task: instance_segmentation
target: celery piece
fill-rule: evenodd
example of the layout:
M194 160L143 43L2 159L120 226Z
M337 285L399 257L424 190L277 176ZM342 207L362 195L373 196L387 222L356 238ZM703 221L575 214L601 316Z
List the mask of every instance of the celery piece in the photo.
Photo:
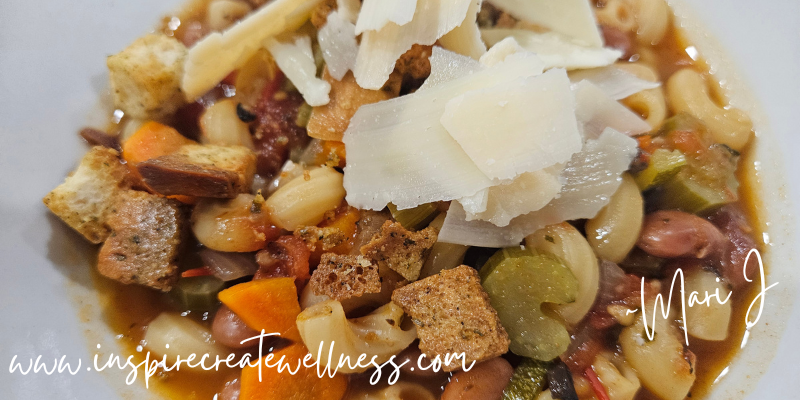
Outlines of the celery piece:
M535 400L544 388L547 382L547 372L549 363L526 358L514 370L511 380L504 390L502 400Z
M687 162L685 157L680 151L676 150L670 151L666 149L657 149L650 157L649 163L647 167L635 175L635 180L641 191L647 190L664 183L676 175Z
M411 230L416 230L426 227L439 213L437 204L431 203L423 204L413 208L401 210L398 210L396 206L390 203L388 206L393 218L405 228Z
M688 174L679 174L671 179L662 186L663 191L655 202L660 209L679 209L686 212L697 214L703 214L714 210L730 202L736 201L737 195L726 188L716 188L698 181Z
M303 103L298 109L296 118L295 123L298 127L306 127L308 123L312 111L312 107L306 103Z
M190 310L209 311L214 309L218 304L217 294L224 288L224 282L220 279L213 276L209 275L207 276L185 277L180 279L176 285L170 293L184 310Z
M565 327L558 321L544 314L541 309L542 303L566 304L576 300L578 286L576 278L560 259L553 255L545 253L537 253L519 248L500 249L481 269L482 284L490 298L490 302L497 312L502 324L507 331L511 340L510 350L518 355L539 360L551 360L565 351L570 343L570 337Z

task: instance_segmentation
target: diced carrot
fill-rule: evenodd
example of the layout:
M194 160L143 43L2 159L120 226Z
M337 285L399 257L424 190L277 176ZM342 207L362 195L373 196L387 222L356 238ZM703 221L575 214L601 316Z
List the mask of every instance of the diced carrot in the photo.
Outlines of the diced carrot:
M599 400L610 400L606 388L602 384L592 367L586 369L584 374L589 381L596 398Z
M261 372L259 376L259 367L247 366L242 370L240 400L309 400L314 399L339 400L343 398L347 390L347 378L339 372L331 378L327 375L319 376L315 367L305 369L303 360L309 352L307 348L301 343L296 343L272 353L272 357L268 362L270 366L277 364L283 357L283 365L289 368L281 371L277 367L269 367L264 364L265 358L261 359ZM309 360L309 366L313 360ZM293 374L289 373L298 370Z
M673 144L674 147L682 152L686 155L695 155L704 152L707 148L703 143L700 136L697 132L689 131L673 131L669 136L669 138Z
M181 277L189 277L206 276L213 275L213 271L209 267L205 266L203 267L195 268L187 270L181 273Z
M220 292L218 296L221 302L227 306L244 321L247 326L257 331L263 330L267 333L275 333L292 340L299 340L296 327L296 319L301 310L299 305L297 291L294 282L294 278L267 278L238 284Z
M322 150L317 155L315 161L318 164L322 165L330 162L332 167L344 168L346 161L346 155L344 143L339 141L325 140L322 143Z
M187 144L191 144L195 142L185 137L173 128L153 121L149 121L141 126L124 144L122 155L125 160L134 166L139 163L146 160L170 154L176 151L181 147Z

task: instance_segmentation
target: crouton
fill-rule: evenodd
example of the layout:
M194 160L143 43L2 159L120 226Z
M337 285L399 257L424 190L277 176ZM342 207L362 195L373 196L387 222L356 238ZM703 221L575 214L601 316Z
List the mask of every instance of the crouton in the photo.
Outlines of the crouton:
M78 167L65 181L54 189L43 198L43 202L51 211L88 240L95 244L103 242L110 235L110 230L106 225L106 220L109 210L113 207L114 196L121 190L127 187L128 168L120 162L119 154L116 150L100 146L96 146L85 154Z
M356 83L353 73L349 72L339 81L331 77L326 67L323 73L323 77L331 86L329 104L313 108L306 127L309 136L317 139L341 141L344 133L349 125L350 120L356 112L362 105L374 103L396 97L397 93L381 90L370 90L362 88Z
M315 295L326 295L333 299L340 301L353 297L357 297L367 293L379 293L381 289L381 279L378 271L378 267L362 256L339 255L332 253L324 253L321 258L319 266L313 273L309 282Z
M316 29L320 29L326 24L328 15L333 11L337 9L337 0L323 0L315 7L311 14L310 20L312 24Z
M176 111L186 101L179 85L183 72L183 63L188 49L177 39L161 34L149 34L135 41L121 52L108 58L109 77L115 106L134 118L143 119L159 119Z
M404 76L408 76L414 79L423 79L428 77L431 72L431 68L429 59L432 53L432 46L426 46L418 44L414 44L411 48L398 59L395 65L395 70L399 72Z
M473 361L478 362L496 357L507 352L510 342L508 335L503 327L495 310L491 307L488 296L481 286L478 272L471 267L462 265L395 290L392 295L392 301L400 306L409 315L417 326L420 340L419 348L430 358L463 353L467 365ZM449 365L443 365L444 371L452 371L461 367L461 362L459 360Z
M191 144L180 147L174 154L175 156L182 157L183 162L190 163L202 168L224 171L235 173L237 177L236 181L233 185L237 194L238 193L250 192L250 188L256 169L256 155L249 148L242 146L229 146Z
M386 221L381 228L380 232L374 236L366 245L361 247L361 254L373 260L380 266L385 266L395 271L409 281L413 281L417 279L428 253L437 240L437 232L435 228L430 227L417 232L408 231L398 222Z
M108 218L108 225L112 229L112 233L101 248L98 257L98 270L102 275L126 284L136 283L163 291L169 291L178 279L177 257L185 220L184 214L177 201L140 191L128 190L116 196L115 209Z
M307 226L305 227L299 228L294 231L294 236L301 238L306 243L310 250L315 251L319 242L322 251L327 251L343 243L347 240L347 237L341 229L334 227L327 227Z

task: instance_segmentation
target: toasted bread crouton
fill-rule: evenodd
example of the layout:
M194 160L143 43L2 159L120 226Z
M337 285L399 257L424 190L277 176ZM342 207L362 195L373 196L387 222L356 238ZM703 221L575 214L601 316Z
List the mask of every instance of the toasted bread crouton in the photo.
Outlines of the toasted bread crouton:
M246 147L242 146L228 146L192 144L188 144L181 147L173 154L179 156L185 156L184 161L202 167L215 168L213 169L235 173L238 177L234 185L237 193L242 193L249 192L250 188L256 169L256 156L253 151Z
M378 267L362 256L339 255L332 253L324 253L321 258L319 266L313 273L309 282L315 295L326 295L333 299L340 301L353 297L357 297L367 293L379 293L381 289L381 279L378 271Z
M427 46L418 44L414 44L411 48L398 59L394 68L403 75L408 76L414 79L423 79L428 77L431 72L431 67L429 59L432 53L432 46Z
M323 0L315 7L311 14L310 20L312 24L316 29L320 29L326 24L328 15L333 11L337 9L337 0Z
M362 88L356 83L353 73L349 72L339 81L330 76L326 67L323 73L323 77L331 86L329 104L313 108L306 127L309 136L317 139L341 141L344 133L348 127L351 118L362 105L374 103L396 97L397 93L381 90L371 90Z
M183 64L187 51L186 47L177 39L161 34L149 34L138 39L121 52L107 58L110 83L115 105L128 115L140 119L158 119L174 112L186 102L180 87L183 71Z
M341 229L334 227L305 226L297 229L294 232L294 236L301 238L306 243L310 250L315 250L319 244L322 251L327 251L343 243L347 240L347 237Z
M395 271L409 281L413 281L418 278L422 267L431 247L437 242L437 230L431 227L415 232L408 231L398 222L386 221L381 228L380 232L373 237L370 242L361 248L361 253L375 262L380 266L386 266Z
M122 189L127 187L128 168L120 162L119 154L116 150L100 146L96 146L85 154L78 167L65 181L54 189L43 198L44 204L56 215L92 243L101 243L109 236L110 230L106 225L106 219L109 211L113 205L115 195Z
M501 324L496 311L491 307L488 296L481 286L478 272L470 267L462 265L410 284L393 291L392 301L400 306L412 319L417 326L420 340L419 348L430 358L456 354L464 354L467 366L473 361L479 362L507 353L510 342L507 333ZM443 366L444 371L452 371L461 367L461 362Z
M108 217L108 225L112 229L112 233L101 248L98 257L98 270L104 276L127 284L134 283L143 285L163 291L169 291L178 279L178 268L176 261L183 232L184 214L177 201L140 191L129 190L118 194L115 203L115 211Z

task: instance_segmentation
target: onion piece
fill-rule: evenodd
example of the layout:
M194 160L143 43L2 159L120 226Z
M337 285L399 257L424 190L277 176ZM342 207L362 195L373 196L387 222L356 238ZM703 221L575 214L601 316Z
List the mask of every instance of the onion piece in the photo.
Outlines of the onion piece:
M356 39L355 26L337 11L333 11L328 15L326 24L318 31L318 41L329 73L335 80L341 80L348 71L354 68L355 64L355 60L358 52L358 45Z
M289 42L282 42L270 37L265 40L264 44L270 52L281 70L302 95L306 102L312 106L320 106L329 103L330 83L316 77L316 66L311 47L311 41L309 37L304 35L297 35Z
M631 136L641 134L651 130L650 125L633 112L621 104L605 95L603 91L589 81L582 81L573 86L576 100L576 117L585 138L590 139L596 139L607 127Z
M467 13L471 0L418 0L415 12L412 21L402 26L392 23L388 24L376 31L363 32L354 72L357 83L365 89L380 89L388 79L399 57L411 48L413 44L432 45L441 37L462 23Z
M629 72L612 65L604 67L580 70L570 71L569 76L571 81L576 84L584 80L588 81L595 85L605 93L609 97L614 100L620 100L639 92L645 90L656 88L660 86L660 82L654 82L643 79Z
M241 253L221 252L206 248L199 251L199 255L204 263L210 269L216 277L226 282L253 275L258 269L253 253Z
M623 54L619 50L600 47L588 47L574 42L554 32L538 33L523 29L510 29L493 28L481 30L482 38L490 47L511 36L526 50L536 53L545 62L545 69L553 68L580 69L601 67L613 64Z
M388 1L382 0L364 0L362 4L361 8L355 28L355 33L360 34L366 31L375 31L379 30L391 22L399 26L405 25L411 21L414 15L417 5L417 0L392 0Z
M439 42L442 47L477 60L487 51L486 46L482 41L479 28L477 24L477 15L481 8L482 0L476 0L471 2L464 20L460 25L442 37Z

